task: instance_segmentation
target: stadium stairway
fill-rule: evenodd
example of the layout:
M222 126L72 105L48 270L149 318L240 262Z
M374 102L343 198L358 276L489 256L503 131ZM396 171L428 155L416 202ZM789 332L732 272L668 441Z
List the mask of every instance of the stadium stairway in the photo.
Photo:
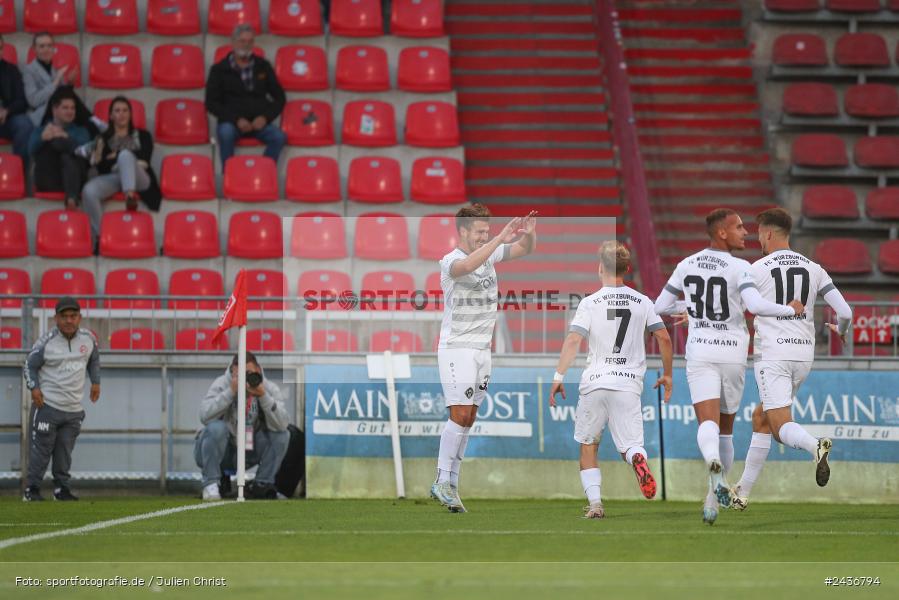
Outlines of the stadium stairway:
M740 212L750 228L753 214L774 204L774 194L756 90L750 60L752 49L747 40L740 3L735 0L700 0L688 3L676 0L618 0L617 7L624 40L633 100L663 271L669 273L681 258L707 245L701 218L715 207L732 207ZM759 255L757 242L748 242L747 259Z
M466 184L470 201L486 204L495 215L516 216L538 209L541 217L622 216L619 182L607 113L602 68L593 18L594 6L590 0L541 1L447 0L445 7L446 28L450 36L452 75L457 93L462 139L466 155ZM612 237L614 231L608 223L567 220L540 224L539 255L498 267L501 292L508 294L531 290L558 291L566 304L569 293L582 295L597 288L596 251L598 236ZM565 314L530 308L526 311L506 310L507 328L513 349L518 352L558 352L565 333Z

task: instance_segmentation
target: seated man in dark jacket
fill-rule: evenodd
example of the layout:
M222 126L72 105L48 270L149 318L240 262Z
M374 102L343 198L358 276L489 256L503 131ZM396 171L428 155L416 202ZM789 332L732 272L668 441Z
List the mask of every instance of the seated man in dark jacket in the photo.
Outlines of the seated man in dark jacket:
M218 119L217 138L223 167L228 158L233 156L237 138L252 136L266 144L265 155L277 161L286 140L285 134L274 123L283 109L285 102L285 94L270 63L264 59L253 54L254 32L251 25L241 24L235 27L232 37L233 50L222 60L211 67L206 87L205 100L206 109Z
M27 168L29 156L28 151L28 143L33 127L32 123L27 114L28 107L25 95L22 75L16 65L0 59L0 137L11 139L14 153L22 159L23 165ZM2 36L0 36L0 53L5 45Z
M61 88L50 98L50 109L53 118L42 127L34 129L29 140L29 150L35 161L34 180L36 191L63 191L66 209L72 209L80 205L81 191L86 177L88 165L86 158L76 155L75 150L91 141L88 130L74 122L76 114L76 97L70 88Z

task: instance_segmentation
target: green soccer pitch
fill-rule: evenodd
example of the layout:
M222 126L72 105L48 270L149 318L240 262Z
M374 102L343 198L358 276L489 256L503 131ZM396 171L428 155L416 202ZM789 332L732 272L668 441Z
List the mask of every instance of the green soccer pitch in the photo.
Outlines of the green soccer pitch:
M505 501L466 499L468 514L451 514L435 503L418 500L332 500L226 503L42 539L22 540L28 537L200 503L189 498L83 498L79 503L24 503L12 496L0 500L0 597L74 598L403 598L502 599L581 597L638 599L697 598L698 590L728 598L799 598L808 593L822 598L856 594L860 598L899 598L899 521L895 505L752 504L745 513L722 511L715 526L702 525L699 503L609 501L605 520L582 520L579 501ZM880 583L849 591L824 584L826 579L877 577Z

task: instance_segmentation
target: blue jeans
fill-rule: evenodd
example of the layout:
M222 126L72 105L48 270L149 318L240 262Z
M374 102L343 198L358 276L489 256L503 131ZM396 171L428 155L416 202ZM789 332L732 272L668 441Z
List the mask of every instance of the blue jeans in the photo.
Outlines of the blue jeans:
M254 137L265 144L265 156L277 161L286 141L286 136L281 129L270 122L262 129L246 135ZM235 147L239 138L243 136L235 124L228 122L220 122L217 127L217 137L220 155L223 168L227 160L233 156Z
M15 114L17 115L8 116L6 120L0 127L0 137L6 138L12 140L13 152L21 158L23 162L23 166L27 169L29 159L28 148L28 142L34 126L28 116L24 114Z
M207 424L197 437L194 454L196 463L202 470L203 486L219 482L222 475L222 469L236 465L236 444L226 423L220 419ZM290 437L289 432L261 430L254 433L254 450L246 452L246 468L259 464L254 481L273 485L282 461L287 451Z

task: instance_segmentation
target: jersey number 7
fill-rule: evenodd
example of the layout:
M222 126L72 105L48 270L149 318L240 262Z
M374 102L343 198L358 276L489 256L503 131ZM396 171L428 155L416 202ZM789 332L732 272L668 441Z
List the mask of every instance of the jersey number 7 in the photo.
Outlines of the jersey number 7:
M630 309L607 309L607 319L610 320L621 319L618 329L613 350L613 353L620 353L632 314Z

